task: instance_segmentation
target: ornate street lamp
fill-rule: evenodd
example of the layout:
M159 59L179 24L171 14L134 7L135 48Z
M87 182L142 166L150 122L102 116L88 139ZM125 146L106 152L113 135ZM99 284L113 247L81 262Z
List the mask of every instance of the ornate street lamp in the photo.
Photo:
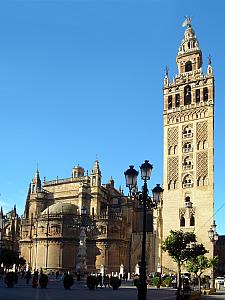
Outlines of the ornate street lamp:
M153 167L147 159L140 167L141 174L141 178L144 182L141 192L136 192L137 186L137 178L139 173L135 170L133 165L130 166L129 169L124 172L125 177L126 181L126 185L129 189L130 193L130 196L134 196L140 203L143 207L143 225L142 246L141 262L140 269L140 280L138 286L138 300L146 300L147 293L146 272L146 209L147 207L151 209L156 208L162 197L163 189L158 185L152 190L153 194L153 197L148 196L147 180L150 180L151 174Z
M208 231L208 236L213 245L213 257L214 255L214 246L218 239L218 233L216 231L216 224L214 219L213 223ZM211 275L211 287L213 288L215 287L214 272L214 266L212 266Z

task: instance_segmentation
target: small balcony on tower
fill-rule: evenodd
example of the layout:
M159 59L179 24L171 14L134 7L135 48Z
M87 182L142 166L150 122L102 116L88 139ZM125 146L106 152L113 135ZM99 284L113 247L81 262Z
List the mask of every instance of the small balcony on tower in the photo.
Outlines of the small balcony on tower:
M190 156L186 156L183 161L183 170L189 170L193 169L192 158Z
M188 142L184 144L183 147L183 153L186 153L193 152L193 148L191 142Z
M183 135L182 133L183 138L192 138L193 136L193 132L191 127L189 126L191 125L187 126L183 129Z
M182 183L182 187L185 188L192 188L193 186L193 180L191 175L189 174L187 174L184 178Z

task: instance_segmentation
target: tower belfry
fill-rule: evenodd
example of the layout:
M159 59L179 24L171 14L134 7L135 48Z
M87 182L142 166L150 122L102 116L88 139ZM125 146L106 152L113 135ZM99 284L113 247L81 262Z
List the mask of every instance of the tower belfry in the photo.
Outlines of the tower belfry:
M183 38L180 45L176 59L178 72L173 81L174 82L170 82L167 70L164 80L164 174L163 185L164 191L163 218L163 240L169 235L171 229L174 230L193 231L196 235L199 242L203 243L211 257L213 249L208 237L208 231L210 226L213 222L214 212L214 172L213 168L214 164L214 142L213 138L214 132L214 80L213 71L210 57L205 75L202 70L202 53L194 30L191 25L190 18L188 18L188 22L185 23L186 27ZM162 266L167 269L174 270L174 266L168 255L163 253Z

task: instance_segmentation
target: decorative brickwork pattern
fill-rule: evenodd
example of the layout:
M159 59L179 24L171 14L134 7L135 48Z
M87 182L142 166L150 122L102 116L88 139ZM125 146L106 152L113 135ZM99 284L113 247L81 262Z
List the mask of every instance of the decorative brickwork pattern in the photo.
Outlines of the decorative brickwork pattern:
M168 182L174 181L173 182L178 180L178 157L173 157L168 159Z
M204 122L198 122L196 126L196 137L197 143L201 141L205 141L208 140L208 125L207 121L202 121Z
M188 209L189 215L189 219L191 216L195 216L195 207L190 208Z
M168 147L177 145L178 143L178 128L177 126L175 127L169 128L168 131Z
M186 210L186 208L180 208L179 211L179 219L181 216L185 216Z
M206 177L208 174L208 155L207 151L204 151L197 153L197 166L196 177L198 178L202 177Z

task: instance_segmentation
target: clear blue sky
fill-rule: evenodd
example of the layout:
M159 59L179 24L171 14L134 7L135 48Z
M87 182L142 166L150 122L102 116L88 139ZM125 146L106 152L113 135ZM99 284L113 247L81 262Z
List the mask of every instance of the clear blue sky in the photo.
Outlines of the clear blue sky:
M210 1L122 0L70 0L35 0L12 1L8 0L0 2L0 125L1 131L0 164L0 201L6 213L16 202L20 215L23 211L28 187L38 163L41 176L49 179L70 177L72 167L78 163L91 171L97 153L103 176L103 182L107 182L111 174L115 181L116 187L125 186L123 173L130 163L138 167L144 159L149 159L154 166L151 185L162 182L163 140L163 81L165 66L168 65L171 78L177 73L175 60L184 30L181 25L185 15L192 15L192 24L203 52L204 71L206 70L207 58L211 53L215 77L216 89L215 130L215 211L221 207L225 201L223 194L224 181L223 170L225 163L224 125L225 107L224 101L225 51L225 5L223 1L214 2ZM219 233L225 234L224 218L225 206L215 214Z

